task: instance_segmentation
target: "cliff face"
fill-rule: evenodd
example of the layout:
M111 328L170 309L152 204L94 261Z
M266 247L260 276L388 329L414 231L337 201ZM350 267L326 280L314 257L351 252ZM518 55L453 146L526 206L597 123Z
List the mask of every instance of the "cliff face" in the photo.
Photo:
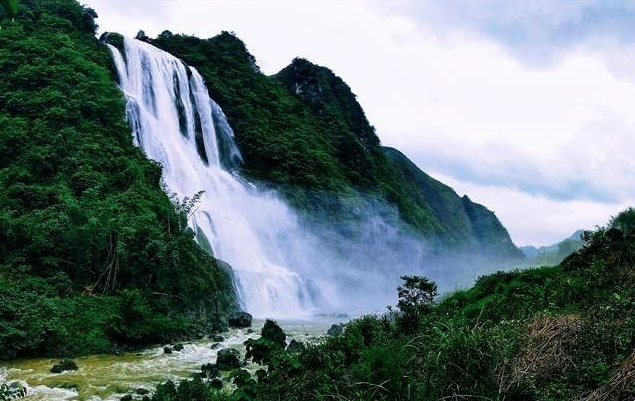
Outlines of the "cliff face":
M213 95L226 113L244 157L243 173L253 179L279 188L296 208L309 212L329 212L334 219L345 219L347 201L361 194L378 198L395 207L404 222L413 230L440 248L482 253L505 258L522 256L495 215L482 206L461 198L450 188L426 175L396 149L381 148L379 139L348 85L330 70L299 58L273 76L267 76L260 72L254 58L240 39L227 31L207 40L164 32L150 43L173 54L199 70ZM325 190L335 197L325 204L324 197L314 195Z
M420 169L404 155L396 149L384 147L383 150L395 174L399 175L407 193L411 194L419 204L427 206L435 219L435 226L441 227L445 234L453 244L461 244L467 250L472 249L489 256L501 258L521 258L520 252L513 243L506 229L497 218L494 213L482 205L472 202L467 195L459 197L453 189L431 177Z

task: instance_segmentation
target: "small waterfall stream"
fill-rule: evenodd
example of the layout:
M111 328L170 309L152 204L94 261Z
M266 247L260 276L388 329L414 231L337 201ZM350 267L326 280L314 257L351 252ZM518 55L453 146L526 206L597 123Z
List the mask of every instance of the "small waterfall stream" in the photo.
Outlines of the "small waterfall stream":
M289 268L274 262L275 256L283 252L278 236L286 230L291 230L297 225L295 214L271 192L264 192L243 180L230 169L240 162L240 153L234 142L233 133L221 109L209 96L207 88L200 74L177 58L142 41L126 38L124 42L125 58L117 48L110 46L119 75L120 86L127 99L126 114L132 128L134 142L143 149L146 155L163 166L163 179L168 191L183 199L204 191L190 221L200 245L209 245L214 256L230 264L234 270L239 298L243 308L258 317L303 317L316 309L321 298L318 290Z

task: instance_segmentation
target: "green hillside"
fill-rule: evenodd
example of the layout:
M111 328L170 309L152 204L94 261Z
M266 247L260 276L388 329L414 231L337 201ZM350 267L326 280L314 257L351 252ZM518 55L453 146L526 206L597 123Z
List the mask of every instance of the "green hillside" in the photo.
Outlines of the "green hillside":
M223 108L234 131L245 161L243 172L251 178L280 188L296 207L314 214L327 214L334 219L345 219L349 212L345 205L362 196L377 197L396 207L403 220L413 229L444 251L472 251L508 258L522 256L509 237L508 233L493 214L481 206L459 197L450 189L422 172L404 156L381 147L377 136L348 85L330 70L298 58L273 77L260 72L255 59L247 50L245 44L233 34L226 32L209 39L173 34L166 31L150 42L182 59L199 70L205 79L212 96ZM316 191L326 191L340 201L334 205L331 198L326 205L322 197L315 195Z
M111 54L95 37L95 12L71 0L49 1L21 0L16 20L1 19L0 42L0 214L0 359L32 354L61 354L111 351L116 346L168 339L191 332L194 323L209 319L215 307L214 297L223 311L235 307L230 274L200 250L186 224L187 203L169 198L160 185L161 167L145 158L141 151L132 145L129 126L125 123L123 97L114 80Z

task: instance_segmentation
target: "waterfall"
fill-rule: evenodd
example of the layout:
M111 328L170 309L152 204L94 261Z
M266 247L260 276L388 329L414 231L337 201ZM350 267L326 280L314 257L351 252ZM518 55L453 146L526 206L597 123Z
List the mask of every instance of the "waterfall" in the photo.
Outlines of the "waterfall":
M126 114L132 129L133 142L143 150L147 156L163 165L163 179L168 191L183 199L204 191L189 222L200 245L208 250L217 258L229 263L233 267L241 307L257 317L303 317L318 308L322 298L317 288L281 263L284 243L279 236L298 227L296 218L289 208L271 192L262 191L239 177L233 170L242 159L234 141L233 133L220 107L209 97L208 90L200 74L177 58L142 41L124 38L124 54L109 44L119 76L119 84L127 99Z

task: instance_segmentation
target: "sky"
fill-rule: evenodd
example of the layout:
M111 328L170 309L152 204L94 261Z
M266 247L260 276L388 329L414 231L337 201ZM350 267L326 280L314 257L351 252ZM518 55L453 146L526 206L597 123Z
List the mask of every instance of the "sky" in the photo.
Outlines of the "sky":
M332 69L350 85L384 145L398 148L426 172L495 212L517 245L549 245L569 236L578 229L593 229L629 205L635 205L635 13L635 2L622 0L242 0L82 0L97 11L101 31L116 31L133 37L140 28L152 37L164 30L207 38L226 30L235 32L245 43L265 73L274 74L299 56Z

